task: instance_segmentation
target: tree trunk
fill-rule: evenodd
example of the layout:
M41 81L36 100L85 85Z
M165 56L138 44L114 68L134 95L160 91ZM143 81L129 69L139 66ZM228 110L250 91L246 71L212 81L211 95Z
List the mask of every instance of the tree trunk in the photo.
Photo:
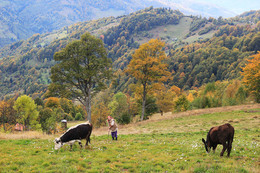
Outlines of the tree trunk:
M160 110L161 116L163 116L163 112L164 111Z
M143 84L143 89L144 87L143 92L143 96L142 109L141 121L143 121L145 112L146 96L146 84Z
M87 119L91 124L91 89L88 89L88 96L86 102L87 115Z

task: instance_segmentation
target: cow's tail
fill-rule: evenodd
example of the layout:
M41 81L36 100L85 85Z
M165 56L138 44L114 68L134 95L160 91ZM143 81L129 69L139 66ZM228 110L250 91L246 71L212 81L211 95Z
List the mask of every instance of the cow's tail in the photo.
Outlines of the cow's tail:
M92 131L93 127L91 123L88 125L90 125L90 129L88 133L87 138L86 137L87 143L91 144L90 143L90 138Z

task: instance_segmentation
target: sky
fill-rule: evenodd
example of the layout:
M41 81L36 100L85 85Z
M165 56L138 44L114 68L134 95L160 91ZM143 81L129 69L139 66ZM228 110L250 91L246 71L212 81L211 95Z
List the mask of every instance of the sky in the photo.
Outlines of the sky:
M189 0L192 1L197 2L210 3L218 6L219 7L225 8L225 9L238 15L246 11L255 10L260 10L260 0Z

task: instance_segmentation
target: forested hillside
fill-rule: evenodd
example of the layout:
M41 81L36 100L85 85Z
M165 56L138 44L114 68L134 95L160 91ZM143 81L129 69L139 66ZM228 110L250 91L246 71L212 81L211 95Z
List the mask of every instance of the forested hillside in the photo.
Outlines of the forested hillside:
M171 84L174 84L184 89L190 89L194 87L198 87L205 83L234 79L239 78L241 69L245 64L245 59L251 55L256 54L260 49L259 45L260 41L260 24L259 22L257 26L244 25L246 26L232 26L226 25L222 27L216 32L214 37L206 42L198 43L194 43L183 47L183 48L174 50L170 52L170 58L169 62L171 70L175 72L173 75L173 80Z
M165 51L168 55L168 60L169 68L172 73L173 80L167 82L170 86L175 85L183 89L190 89L201 86L202 84L219 80L234 79L240 76L240 67L250 55L255 54L259 49L259 30L260 26L259 21L259 11L249 12L233 18L227 19L220 18L216 19L212 18L208 19L194 16L185 16L179 11L175 11L164 8L154 8L150 7L126 16L104 18L87 22L78 23L54 32L43 34L37 34L26 40L22 40L6 47L0 49L0 68L1 76L0 87L1 93L0 97L10 94L21 93L29 95L41 95L45 92L50 81L50 68L54 65L53 54L65 46L69 42L75 39L79 39L81 35L87 31L103 40L108 52L108 57L113 60L113 65L116 77L113 83L113 87L118 91L125 91L133 80L126 75L123 71L131 59L132 52L141 44L153 38L159 38L166 43Z
M98 19L103 17L116 16L127 14L134 11L139 10L148 6L153 5L160 4L156 2L144 1L138 3L132 0L128 1L116 0L110 0L88 1L74 0L69 1L65 0L56 1L52 0L42 0L34 1L34 0L18 1L4 0L0 2L0 22L1 26L0 33L0 47L12 42L17 41L28 38L32 35L36 33L41 33L51 32L65 26L68 26L77 22Z
M187 0L170 2L166 0L92 0L85 1L79 0L36 0L38 1L30 0L23 1L17 0L1 0L0 5L0 47L24 39L26 39L37 33L44 34L42 33L50 32L75 23L106 17L131 14L129 13L146 8L150 6L159 7L169 7L173 9L178 9L185 14L201 15L206 16L218 16L223 15L226 17L233 16L234 13L223 8L211 4L207 4L195 1L191 2Z

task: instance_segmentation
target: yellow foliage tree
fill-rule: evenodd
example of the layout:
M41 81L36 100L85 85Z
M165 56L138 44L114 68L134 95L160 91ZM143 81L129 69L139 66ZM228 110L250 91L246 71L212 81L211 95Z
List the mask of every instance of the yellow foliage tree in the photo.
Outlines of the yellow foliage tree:
M164 112L168 112L173 110L174 103L174 99L176 96L175 92L171 91L173 90L168 89L163 85L160 86L162 87L157 87L157 89L154 95L155 95L156 99L156 103L160 111L160 112L162 116Z
M254 54L253 59L246 60L248 61L248 63L243 69L242 67L243 73L242 71L243 81L245 85L246 85L248 89L255 97L257 103L260 103L260 52L257 52L259 53L255 55Z
M110 114L110 112L108 108L103 102L99 102L98 104L93 107L92 123L97 127L99 127L107 124L106 123L107 118Z
M164 45L165 47L165 43L157 39L152 39L147 43L142 44L137 50L136 50L132 56L132 59L129 64L126 70L127 74L128 73L138 80L139 84L140 82L142 86L142 111L141 120L143 120L145 112L146 95L147 95L148 90L153 88L150 87L152 83L167 81L171 73L167 71L167 64L163 62L167 57L164 51L163 50Z
M178 87L174 85L169 89L177 95L177 96L181 95L181 89Z
M191 102L194 100L194 97L192 93L190 92L187 97L187 99L190 103Z
M15 110L13 109L14 101L15 100L11 99L7 101L0 101L0 122L3 126L5 131L6 129L6 123L10 124L14 124L16 120L15 114Z
M45 107L52 107L56 108L60 107L60 105L59 98L55 97L50 97L46 99Z

